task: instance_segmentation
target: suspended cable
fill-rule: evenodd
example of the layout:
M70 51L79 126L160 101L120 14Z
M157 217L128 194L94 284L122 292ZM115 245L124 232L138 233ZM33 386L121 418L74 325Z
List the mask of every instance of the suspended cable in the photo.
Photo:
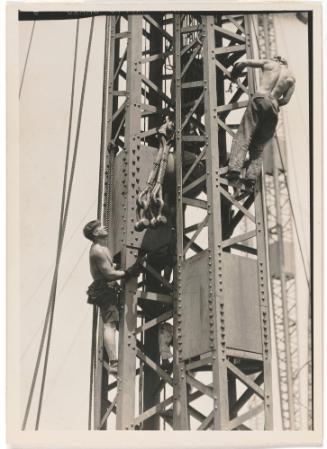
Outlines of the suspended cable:
M60 219L60 229L63 229L63 224L65 209L66 193L68 173L69 164L70 148L71 135L74 100L75 88L76 73L77 57L78 46L79 28L79 18L76 23L75 47L74 56L73 73L71 89L70 109L69 114L68 134L67 139L66 154L64 174L64 179L62 191L62 197Z
M57 297L59 297L65 288L69 281L71 277L77 268L85 253L88 248L88 243L87 245L79 256L71 271L64 281L64 282L59 291ZM42 326L42 322L41 324L31 339L28 345L24 349L20 359L22 360L30 348L35 338L38 334Z
M74 176L80 128L81 119L83 107L87 75L91 43L93 34L94 18L93 16L91 23L89 40L85 65L83 83L79 111L76 135L74 150L67 195L67 200L65 206L62 201L62 206L64 206L64 213L61 209L60 218L60 226L58 240L58 247L55 270L51 287L49 302L42 334L40 346L36 364L33 376L32 383L28 400L23 423L23 431L25 428L29 413L39 367L43 350L48 324L49 322L49 328L43 372L38 410L37 412L36 431L38 428L40 417L46 374L51 336L53 316L58 274L59 264L61 254L63 239L66 226L70 201L72 187L72 183ZM78 42L76 38L75 45L75 55ZM79 24L77 24L76 31L76 35L78 35L78 28ZM65 195L65 191L63 188L63 196ZM73 65L76 71L76 64ZM64 181L64 187L66 184L64 179Z
M41 414L44 391L45 382L47 371L48 359L52 333L53 318L54 312L55 300L59 263L64 234L67 222L69 208L71 197L72 188L76 164L81 122L84 102L85 92L88 70L91 46L93 36L94 22L94 17L92 17L91 21L89 37L84 72L83 82L77 124L76 136L73 156L70 175L67 195L67 199L63 216L59 253L58 262L56 272L54 277L55 281L49 327L49 328L43 371L37 415L35 430L38 430Z
M68 170L67 166L69 158L70 140L71 131L68 129L68 134L66 150L68 154L66 157L64 175L64 179L62 192L61 211L60 210L59 228L55 268L50 291L50 295L44 324L37 359L33 375L32 382L22 427L25 430L28 417L33 396L40 363L47 331L48 331L48 327L49 319L53 309L52 305L56 291L57 277L62 243L63 221L65 206L66 186ZM79 20L76 21L76 30L73 71L73 80L75 83L76 61L78 44ZM71 95L70 110L71 108L70 114L69 127L73 126L71 120L74 96L74 87L72 87Z
M54 392L53 387L56 385L58 378L59 375L65 366L67 359L72 351L78 340L79 335L80 337L81 330L85 324L89 315L89 310L86 310L86 311L83 317L80 321L78 326L69 345L70 346L65 347L66 350L61 359L62 360L58 360L58 364L60 365L58 369L54 374L53 377L54 379L49 386L47 393L45 396L45 400L48 400L49 396Z
M25 76L26 69L30 51L33 37L34 33L35 25L36 21L34 19L33 23L29 41L28 49L27 52L24 65L22 76L20 84L19 93L19 98L20 98L24 80Z
M309 277L307 272L305 260L303 252L300 238L296 219L290 193L288 178L286 174L285 166L279 143L278 137L276 136L277 145L280 158L282 165L283 170L285 179L285 184L287 189L290 207L292 215L298 243L300 251L303 267L309 291L310 294L311 290L311 289Z
M302 120L303 125L307 122L304 118L302 104L298 95L294 95L295 99L299 107L298 106L297 110L300 111L300 116ZM284 30L282 26L279 26L281 32L280 35L287 53L288 56L289 54L289 46L284 34ZM295 160L293 147L292 143L292 139L290 139L290 154L293 161ZM300 195L298 186L297 177L295 177L295 184L298 198L299 197L300 199ZM300 218L302 228L303 233L305 228L303 221L303 217L301 213ZM283 117L285 121L289 124L287 114L283 114ZM308 254L307 246L305 240L302 242L304 243L306 255Z
M66 242L64 246L63 244L63 249L67 248L68 245L77 232L79 232L81 228L81 224L84 223L85 219L88 215L90 211L93 207L97 200L97 196L92 202L83 216L70 235L66 240ZM28 306L30 302L34 299L40 288L43 283L52 269L54 268L54 264L51 264L43 276L35 289L33 294L31 294L23 305L23 307L24 307Z
M47 326L48 323L51 306L51 302L49 301L47 309L46 316L43 328L37 359L34 371L30 390L27 403L22 426L22 430L26 430L26 425L30 410L32 400L36 381L39 367L43 350L44 341L46 336Z
M296 158L294 154L294 150L292 140L293 139L289 138L289 143L288 148L290 149L289 153L290 157L290 162L292 162L294 167ZM298 180L299 179L295 176L294 178L295 190L296 195L298 200L301 198ZM301 226L303 234L305 234L305 226L303 220L303 216L301 213L300 218ZM303 241L306 257L308 260L308 250L307 246L306 241L304 238ZM289 122L288 119L287 114L283 114L283 117L287 125L285 126L289 126Z

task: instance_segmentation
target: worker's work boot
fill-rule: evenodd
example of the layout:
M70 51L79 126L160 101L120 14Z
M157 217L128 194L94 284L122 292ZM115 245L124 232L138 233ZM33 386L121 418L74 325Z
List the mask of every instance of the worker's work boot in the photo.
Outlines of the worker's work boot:
M255 186L256 184L256 180L254 179L249 178L245 178L243 181L244 184L247 190L254 191Z
M234 170L228 170L225 176L226 176L226 179L231 183L233 183L239 180L240 178L240 171Z

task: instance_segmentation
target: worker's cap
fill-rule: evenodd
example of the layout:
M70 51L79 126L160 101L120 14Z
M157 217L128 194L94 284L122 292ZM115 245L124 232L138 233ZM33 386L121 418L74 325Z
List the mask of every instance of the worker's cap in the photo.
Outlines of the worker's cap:
M288 64L286 59L283 57L279 55L276 55L272 58L282 64L286 65Z
M86 238L90 240L92 240L94 236L93 237L93 233L94 229L101 225L101 222L98 220L92 220L85 225L83 229L83 233Z

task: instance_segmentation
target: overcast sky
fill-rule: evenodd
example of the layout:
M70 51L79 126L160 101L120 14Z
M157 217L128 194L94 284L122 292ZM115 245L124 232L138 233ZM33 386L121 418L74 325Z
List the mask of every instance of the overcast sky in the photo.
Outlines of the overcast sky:
M33 40L20 101L20 180L21 298L21 383L22 415L25 406L34 366L48 299L55 257L67 134L74 47L75 21L40 21L36 23ZM87 412L92 310L86 303L86 290L91 281L88 263L88 243L81 234L83 224L96 216L100 138L104 34L104 17L96 17L82 122L76 171L60 271L52 342L41 427L45 429L84 429L87 425ZM287 127L289 177L296 217L307 264L309 252L309 153L307 28L294 17L288 15L276 19L277 43L279 52L286 56L297 80L295 93L284 114ZM80 40L74 121L75 124L85 58L90 19L82 19L80 25ZM299 326L306 330L307 292L303 268L297 248ZM22 72L33 22L20 22L20 68ZM301 362L306 361L305 346L301 355Z

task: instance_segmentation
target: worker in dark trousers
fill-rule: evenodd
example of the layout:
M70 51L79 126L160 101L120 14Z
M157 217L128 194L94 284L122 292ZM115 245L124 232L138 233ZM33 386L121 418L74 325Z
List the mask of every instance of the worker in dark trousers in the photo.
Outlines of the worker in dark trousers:
M246 186L253 188L261 170L264 146L274 135L278 121L278 115L280 107L286 105L290 100L295 88L295 79L288 67L287 61L279 55L271 59L247 59L236 63L231 73L232 81L236 81L245 67L262 68L262 73L261 84L255 93L250 99L237 132L233 140L231 150L227 175L226 176L232 184L240 181L241 171L245 166L245 159L249 151L249 159L244 182Z
M107 245L107 239L108 233L98 220L93 220L86 224L83 230L84 236L92 242L89 255L91 274L94 280L87 290L88 299L88 303L99 307L101 316L104 324L104 344L109 360L109 373L116 375L118 368L118 361L116 347L116 335L117 325L119 321L119 306L118 302L120 287L116 281L134 276L134 274L129 268L125 271L117 269L117 265L113 262L111 253Z

